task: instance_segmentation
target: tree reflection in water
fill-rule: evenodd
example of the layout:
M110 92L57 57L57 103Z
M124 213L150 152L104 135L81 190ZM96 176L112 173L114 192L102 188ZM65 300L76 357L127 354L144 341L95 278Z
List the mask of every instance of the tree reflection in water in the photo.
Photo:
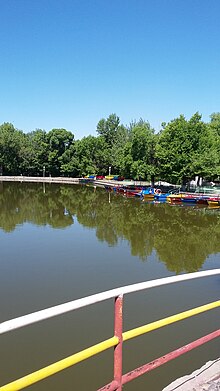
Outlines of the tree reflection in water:
M96 235L98 240L107 242L111 246L116 246L119 240L127 240L130 245L132 255L140 257L143 261L147 261L148 256L155 250L160 261L164 262L169 270L177 273L195 271L200 269L208 256L215 253L220 252L220 213L218 209L210 213L207 208L196 209L192 207L175 207L165 204L158 204L144 203L137 199L129 199L119 195L106 193L104 189L84 186L70 185L11 183L1 183L0 192L0 227L6 232L11 232L19 225L29 222L36 225L43 226L48 225L53 228L63 229L72 225L75 217L80 225L96 230Z

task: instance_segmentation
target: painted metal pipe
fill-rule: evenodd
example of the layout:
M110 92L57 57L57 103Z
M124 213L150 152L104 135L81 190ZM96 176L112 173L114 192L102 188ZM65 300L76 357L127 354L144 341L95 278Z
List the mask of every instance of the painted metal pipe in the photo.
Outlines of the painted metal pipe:
M0 387L0 391L17 391L27 387L37 382L57 373L69 367L82 361L99 353L117 345L119 341L117 337L115 336L111 338L95 345L82 351L72 355L55 363L41 369L23 377L5 385Z
M139 377L140 376L145 374L178 357L216 338L220 336L220 329L219 329L186 345L175 350L140 367L133 370L122 376L122 381L123 385ZM113 382L108 384L97 390L98 391L113 391L115 390Z
M101 388L96 391L116 391L118 386L118 383L117 382L113 380L112 382L107 385L102 387L103 388Z
M178 321L182 320L209 310L216 308L220 306L220 300L198 307L183 312L151 323L125 332L123 334L123 341L125 341L141 335L146 333L157 329L168 325Z
M123 376L123 384L125 384L150 371L176 358L212 340L220 336L220 329L217 330L190 343L171 352L161 357L156 359L151 362L140 367L124 375Z
M122 334L123 330L123 295L121 295L115 298L115 314L114 333L115 337L117 337L119 341L117 345L115 346L114 351L114 380L118 385L116 389L118 391L122 391L122 354L123 338Z

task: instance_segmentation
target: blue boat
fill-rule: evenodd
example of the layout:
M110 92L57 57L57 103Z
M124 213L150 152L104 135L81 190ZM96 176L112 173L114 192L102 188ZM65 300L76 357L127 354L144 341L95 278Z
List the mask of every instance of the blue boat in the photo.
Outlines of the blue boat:
M197 197L195 197L191 195L183 195L185 196L181 197L181 201L184 203L196 204L197 200Z
M155 194L154 195L154 200L161 202L165 202L167 199L167 197L171 194L169 193L157 193Z

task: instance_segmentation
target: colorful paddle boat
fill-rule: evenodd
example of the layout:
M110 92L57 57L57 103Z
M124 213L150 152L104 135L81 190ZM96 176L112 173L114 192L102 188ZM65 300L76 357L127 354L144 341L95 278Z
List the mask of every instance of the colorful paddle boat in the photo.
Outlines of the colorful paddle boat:
M140 194L140 196L144 198L146 200L152 201L154 200L155 190L154 188L150 187L146 189L141 191Z
M173 204L177 203L181 203L182 201L182 195L181 193L179 194L171 194L168 196L167 197L167 202Z
M191 194L183 194L181 198L181 202L191 204L196 204L197 200L197 197Z
M162 189L155 189L154 200L160 202L165 202L167 201L167 197L170 196L170 193L164 193L160 190Z
M207 201L208 205L211 207L213 207L220 206L220 197L210 197Z

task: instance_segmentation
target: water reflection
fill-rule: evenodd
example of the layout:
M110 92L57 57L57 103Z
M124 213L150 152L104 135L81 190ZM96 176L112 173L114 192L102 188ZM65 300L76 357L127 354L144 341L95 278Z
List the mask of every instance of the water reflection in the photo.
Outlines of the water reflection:
M195 271L200 269L207 257L211 254L220 252L220 215L219 210L210 211L206 208L196 209L192 207L176 207L165 204L148 204L136 199L127 199L120 195L107 193L102 189L83 186L76 186L45 184L7 183L1 183L0 200L0 227L6 232L11 232L19 225L29 222L36 225L48 225L54 228L63 229L73 225L75 217L82 226L95 229L98 240L107 242L111 246L115 246L119 240L126 240L130 243L131 254L147 261L149 255L155 250L160 261L164 262L168 270L178 273Z

